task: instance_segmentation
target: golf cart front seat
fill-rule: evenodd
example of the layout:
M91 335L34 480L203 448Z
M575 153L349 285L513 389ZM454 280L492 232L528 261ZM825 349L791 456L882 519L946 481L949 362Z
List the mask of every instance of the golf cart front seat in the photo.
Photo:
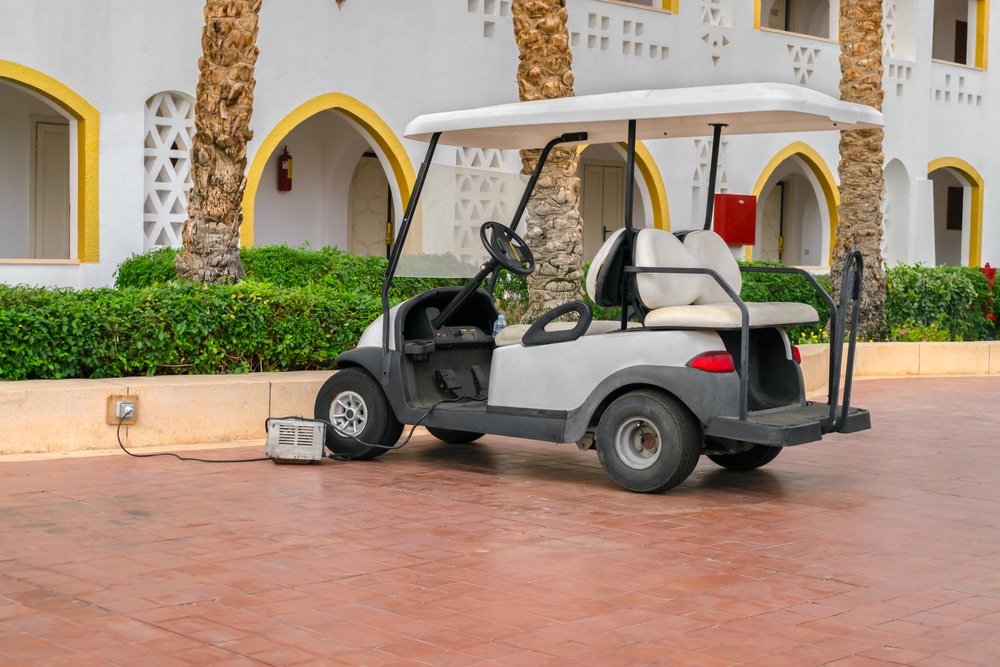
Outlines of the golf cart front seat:
M725 241L712 230L699 230L688 232L682 241L672 233L652 228L638 230L635 237L636 286L641 303L648 311L643 319L643 326L654 328L740 329L742 319L740 309L723 287L710 274L641 272L643 267L654 268L713 269L738 295L743 284L740 268ZM628 259L622 229L608 239L595 257L587 277L587 290L594 302L605 307L621 304L621 277ZM818 314L811 305L791 302L747 303L750 328L810 324L818 321Z

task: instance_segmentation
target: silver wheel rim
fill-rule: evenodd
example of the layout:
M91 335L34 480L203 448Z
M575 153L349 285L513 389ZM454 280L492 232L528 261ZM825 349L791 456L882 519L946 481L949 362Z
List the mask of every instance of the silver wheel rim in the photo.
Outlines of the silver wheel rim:
M650 467L658 460L662 447L662 440L659 430L646 419L634 417L623 421L617 430L615 437L615 450L619 459L630 468L640 470Z
M349 436L358 436L364 429L368 421L367 407L365 401L358 393L351 391L345 391L336 395L330 407L330 422L340 431Z

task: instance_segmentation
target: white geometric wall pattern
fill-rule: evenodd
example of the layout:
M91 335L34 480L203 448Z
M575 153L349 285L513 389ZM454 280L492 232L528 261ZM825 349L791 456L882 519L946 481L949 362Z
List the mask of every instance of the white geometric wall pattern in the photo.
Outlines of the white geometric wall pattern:
M588 13L587 21L586 42L583 44L583 36L580 32L570 31L570 48L585 47L589 50L597 50L609 52L612 41L621 38L621 54L636 57L646 57L653 59L666 60L669 56L669 47L649 42L645 39L646 23L629 20L622 20L620 33L615 32L611 18L597 13Z
M496 25L498 18L507 19L511 18L511 0L467 0L467 9L469 13L481 14L484 16L483 27L483 34L484 38L492 38L497 34Z
M697 159L697 163L692 178L692 225L697 227L702 224L707 202L707 194L710 177L710 171L713 140L707 139L694 139L694 146ZM726 168L727 140L723 139L720 146L716 177L716 193L722 194L728 192L728 178Z
M884 61L885 67L885 79L884 90L891 92L893 84L895 85L895 95L902 98L912 79L913 71L912 65L905 62L896 62L888 59Z
M144 160L145 165L143 230L144 234L144 249L166 246L180 247L182 227L187 217L188 193L192 186L190 163L191 142L195 131L193 117L194 99L181 93L165 92L156 94L147 101L145 108L145 137Z
M492 220L507 224L513 216L520 193L521 178L508 167L519 167L520 159L516 151L505 152L497 149L459 148L456 154L454 226L453 232L454 246L462 262L473 264L481 262L484 256L479 234L481 223Z
M972 77L940 71L933 74L932 88L931 95L933 100L939 102L969 106L982 106L982 77L977 74Z
M701 11L701 19L703 23L715 26L729 26L724 6L723 0L702 0Z
M640 57L647 56L652 59L666 59L669 54L669 48L649 43L644 41L645 23L626 20L622 24L622 54Z
M896 34L896 3L892 0L884 0L883 5L883 27L884 31L883 40L883 55L886 59L894 57Z
M721 30L716 35L711 32L702 35L702 41L709 47L713 65L718 65L723 54L721 50L730 45L730 41L727 35L723 34Z
M793 44L788 44L787 47L789 56L791 61L796 82L802 85L808 85L820 54L820 49L805 47Z

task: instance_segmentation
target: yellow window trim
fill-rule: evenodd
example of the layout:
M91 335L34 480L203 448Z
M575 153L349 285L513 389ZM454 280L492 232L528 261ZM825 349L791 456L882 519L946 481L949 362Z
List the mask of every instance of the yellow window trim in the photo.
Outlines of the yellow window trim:
M69 87L55 79L34 69L10 61L0 60L0 79L6 80L37 93L53 103L72 117L77 124L77 225L78 237L76 261L89 263L98 262L100 258L99 201L99 145L100 115L97 109Z
M839 190L833 173L819 154L811 147L803 142L795 142L790 144L776 154L763 169L753 189L753 195L759 199L768 180L780 164L792 156L797 156L808 166L819 182L826 202L830 226L829 234L830 248L828 263L832 263L832 254L836 239L837 224L839 220L838 209L840 202ZM752 246L746 246L745 255L747 260L752 260Z
M987 70L988 60L988 43L990 4L990 0L977 0L976 37L975 66L984 70Z
M388 160L404 207L408 201L416 179L415 173L407 151L388 124L370 108L352 97L338 93L329 93L314 98L302 104L282 119L268 134L258 148L248 171L242 211L244 217L241 226L241 245L245 247L254 246L254 220L255 198L266 163L272 154L291 131L304 121L319 112L332 109L342 113L368 133L366 138L375 141Z
M981 267L982 257L982 235L983 213L984 180L977 170L969 163L958 158L946 157L930 161L927 170L928 178L931 173L940 169L951 169L961 173L971 189L969 244L968 267Z

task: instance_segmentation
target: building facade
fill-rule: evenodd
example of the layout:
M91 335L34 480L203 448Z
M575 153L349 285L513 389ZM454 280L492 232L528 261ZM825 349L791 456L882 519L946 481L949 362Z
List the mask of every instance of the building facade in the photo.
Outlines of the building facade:
M110 284L116 265L132 254L164 245L179 245L190 185L189 154L203 6L202 1L0 0L0 251L0 282L82 287ZM404 125L417 114L517 101L517 57L509 0L265 0L261 13L255 99L242 232L242 244L334 245L360 254L384 254L392 222L400 219L425 147L402 137ZM884 256L887 262L969 265L1000 262L1000 200L993 185L1000 176L991 110L999 105L989 86L990 0L885 0L885 137ZM839 96L838 0L567 0L576 94L758 81L792 83ZM722 137L719 192L757 196L757 243L745 250L746 256L805 266L827 266L837 219L837 133ZM638 224L676 230L702 226L711 139L663 139L640 146L636 189ZM606 234L622 224L624 160L619 145L584 147L579 170L586 256L592 256ZM484 183L521 169L517 153L468 148L439 152L437 160L482 171ZM293 189L278 190L278 157L286 150L293 156ZM455 212L455 228L476 223L481 201Z

